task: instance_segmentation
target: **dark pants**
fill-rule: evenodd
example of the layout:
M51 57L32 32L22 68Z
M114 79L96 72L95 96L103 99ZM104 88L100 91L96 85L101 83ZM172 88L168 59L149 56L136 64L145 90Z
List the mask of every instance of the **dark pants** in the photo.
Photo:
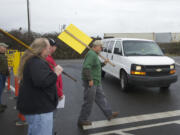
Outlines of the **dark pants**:
M89 87L88 81L83 81L84 91L84 103L83 103L79 118L79 120L80 122L85 121L87 121L89 116L90 116L91 112L94 102L97 104L102 111L106 117L107 118L111 117L112 113L111 107L109 105L106 99L105 95L103 91L102 86L101 84L97 86L95 86Z
M0 104L2 104L2 97L3 91L5 87L6 77L7 76L0 73Z

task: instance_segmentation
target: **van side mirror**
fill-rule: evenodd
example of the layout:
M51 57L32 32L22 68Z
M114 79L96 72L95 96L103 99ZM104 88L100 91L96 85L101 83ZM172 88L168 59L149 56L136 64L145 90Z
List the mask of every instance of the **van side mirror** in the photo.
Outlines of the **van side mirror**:
M107 48L104 48L104 52L107 52Z
M165 55L166 51L165 48L162 48L162 51Z
M122 50L121 52L119 48L114 48L114 54L117 54L122 55Z

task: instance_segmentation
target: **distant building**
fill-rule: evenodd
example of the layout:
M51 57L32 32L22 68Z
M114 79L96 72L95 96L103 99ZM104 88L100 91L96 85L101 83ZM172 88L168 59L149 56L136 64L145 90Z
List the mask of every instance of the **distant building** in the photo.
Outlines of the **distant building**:
M171 33L172 41L173 42L180 42L180 33Z
M165 43L176 42L180 42L180 33L172 33L168 32L170 33L104 33L104 38L113 38L111 37L118 38L139 38L153 40L159 43Z
M154 40L158 43L168 43L172 42L172 38L171 33L155 33L155 39Z

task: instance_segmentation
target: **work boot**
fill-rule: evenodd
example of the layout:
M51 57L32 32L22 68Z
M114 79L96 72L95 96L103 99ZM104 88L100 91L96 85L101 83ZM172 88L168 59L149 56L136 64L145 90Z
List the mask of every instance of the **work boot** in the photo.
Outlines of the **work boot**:
M108 118L109 122L110 120L116 118L119 114L119 112L112 112L112 115Z
M78 127L79 125L80 127L92 125L92 122L90 121L79 121L78 123Z

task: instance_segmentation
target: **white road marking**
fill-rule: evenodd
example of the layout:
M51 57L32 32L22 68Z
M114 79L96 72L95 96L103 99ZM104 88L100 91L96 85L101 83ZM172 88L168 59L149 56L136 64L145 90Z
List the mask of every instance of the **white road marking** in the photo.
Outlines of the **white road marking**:
M179 66L180 66L180 64L176 62L175 64Z
M10 84L10 89L14 92L15 92L15 88L11 85ZM6 85L7 87L7 82Z
M118 132L118 135L134 135L132 134L122 132ZM116 134L117 134L117 133L116 132Z
M105 120L92 122L92 125L88 126L83 126L84 131L85 130L97 128L112 126L124 124L137 122L151 120L159 119L163 118L167 118L171 117L180 116L180 110L176 110L174 111L170 111L158 113L148 114L138 115L134 116L126 117L121 118L113 119L110 121Z
M140 126L129 128L125 128L123 129L110 131L97 133L93 134L89 134L92 135L106 135L114 133L121 135L132 135L134 134L125 133L123 132L128 132L129 131L141 129L154 127L167 125L174 124L180 124L180 120L176 120L178 121L163 122L163 123L152 124Z

